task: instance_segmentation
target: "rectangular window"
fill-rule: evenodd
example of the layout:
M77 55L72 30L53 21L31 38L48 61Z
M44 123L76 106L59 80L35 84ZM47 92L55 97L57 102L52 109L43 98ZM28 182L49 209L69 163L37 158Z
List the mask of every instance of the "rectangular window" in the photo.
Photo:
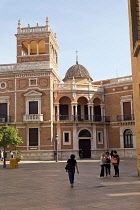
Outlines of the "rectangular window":
M103 144L103 133L100 131L98 131L97 134L97 140L98 144Z
M123 102L123 113L124 117L123 115L124 119L122 120L131 120L131 102Z
M37 86L37 78L32 78L34 79L29 79L29 86Z
M38 128L29 128L29 146L38 146Z
M69 133L64 133L64 140L65 142L69 142Z
M63 144L66 145L70 145L71 143L71 132L69 131L64 131L63 134Z
M38 101L32 101L30 102L29 103L29 114L38 114Z
M7 113L7 103L0 103L0 122L7 122L8 118Z

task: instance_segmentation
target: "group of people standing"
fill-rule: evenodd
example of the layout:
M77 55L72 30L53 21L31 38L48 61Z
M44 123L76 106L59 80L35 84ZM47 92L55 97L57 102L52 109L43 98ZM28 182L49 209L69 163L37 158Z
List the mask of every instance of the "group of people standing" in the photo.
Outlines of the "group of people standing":
M111 163L113 164L115 172L115 175L112 177L119 177L119 165L120 159L118 155L116 150L112 150L111 153L107 152L105 153L101 153L100 163L101 167L100 177L104 177L106 173L106 176L110 176L111 178ZM77 161L75 159L75 155L73 154L71 154L70 159L67 160L67 163L65 168L68 173L69 179L71 186L72 187L74 186L74 182L75 168L77 169L77 173L79 174L79 170L77 165ZM81 157L80 158L81 160Z
M115 175L112 177L119 177L119 165L120 159L118 155L116 150L113 151L113 149L109 155L109 152L103 153L101 153L100 162L101 169L100 176L100 177L109 176L111 177L111 163L112 163L114 167Z

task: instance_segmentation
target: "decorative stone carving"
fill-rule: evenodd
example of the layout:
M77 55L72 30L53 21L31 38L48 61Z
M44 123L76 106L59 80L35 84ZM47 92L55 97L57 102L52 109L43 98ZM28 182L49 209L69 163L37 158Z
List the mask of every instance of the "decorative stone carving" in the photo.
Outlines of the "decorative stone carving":
M6 84L5 82L1 82L0 85L0 89L5 89L7 85Z
M47 87L48 85L48 79L44 78L40 78L42 79L39 79L39 85L42 87Z
M76 93L74 91L72 94L73 99L77 98L76 97Z
M11 80L10 79L7 83L8 90L9 89L13 89L14 88L13 85L13 81Z
M54 94L55 101L57 99L58 93L56 91Z
M22 79L20 80L19 81L19 87L20 89L25 88L28 84L26 79Z

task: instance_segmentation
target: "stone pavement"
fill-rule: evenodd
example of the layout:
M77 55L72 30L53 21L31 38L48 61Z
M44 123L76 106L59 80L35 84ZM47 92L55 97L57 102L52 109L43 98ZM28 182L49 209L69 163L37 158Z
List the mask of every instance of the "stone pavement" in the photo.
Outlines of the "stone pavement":
M65 165L65 161L56 163L49 161L20 161L18 169L2 169L2 163L0 163L0 210L71 210L69 209L77 210L90 210L94 209L99 210L140 210L140 177L137 176L136 163L136 159L128 159L126 160L121 160L120 167L120 177L118 178L111 177L99 178L100 168L98 160L79 160L78 163L80 174L75 174L75 183L74 188L71 188L68 180L68 176L64 169ZM112 168L112 176L114 173L113 166Z

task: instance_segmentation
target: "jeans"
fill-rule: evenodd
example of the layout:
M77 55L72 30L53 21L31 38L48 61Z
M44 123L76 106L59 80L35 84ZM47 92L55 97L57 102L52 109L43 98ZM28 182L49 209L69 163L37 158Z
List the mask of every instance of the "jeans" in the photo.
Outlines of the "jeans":
M111 165L109 164L105 164L106 172L106 176L109 175L110 175L110 171Z
M104 166L106 165L101 165L101 168L100 177L104 177Z
M115 176L119 176L119 166L114 164Z
M75 166L73 167L69 170L68 171L69 178L70 184L74 184L74 178L75 170Z

